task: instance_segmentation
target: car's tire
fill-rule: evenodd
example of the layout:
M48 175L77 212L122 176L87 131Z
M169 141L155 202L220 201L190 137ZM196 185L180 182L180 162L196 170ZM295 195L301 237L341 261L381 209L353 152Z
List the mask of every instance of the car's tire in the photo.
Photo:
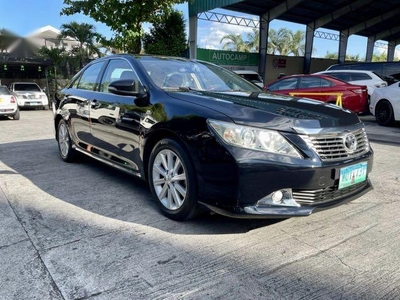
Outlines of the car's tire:
M49 110L49 105L45 105L41 108L44 110Z
M76 155L76 151L72 148L72 140L71 140L67 124L62 118L59 123L57 129L57 139L61 158L66 162L70 162L74 161Z
M375 109L375 114L376 120L379 125L386 126L390 126L394 124L394 114L392 106L389 101L385 100L381 100L377 105Z
M18 108L17 110L13 117L14 120L20 120L20 112Z
M196 178L194 168L184 148L177 142L171 139L163 139L158 142L153 149L149 161L148 174L150 189L162 213L169 218L174 220L181 221L187 220L196 216L199 210L197 199L197 189Z

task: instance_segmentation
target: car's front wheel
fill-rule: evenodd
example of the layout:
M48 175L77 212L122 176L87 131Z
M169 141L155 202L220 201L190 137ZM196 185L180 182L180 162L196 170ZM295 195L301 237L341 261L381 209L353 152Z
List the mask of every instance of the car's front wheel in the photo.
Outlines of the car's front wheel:
M60 120L59 125L58 123L57 138L58 144L61 158L65 161L67 162L71 162L74 160L75 156L75 151L72 147L72 143L69 132L67 124L64 120Z
M394 114L392 106L389 101L385 100L381 100L376 107L375 111L375 115L377 123L380 125L385 126L389 126L393 125L394 121Z
M149 162L148 175L150 188L153 195L156 199L158 206L164 215L174 220L183 221L194 217L198 211L198 205L196 197L196 179L194 169L190 160L186 152L180 144L174 140L170 139L163 139L156 144L152 151Z

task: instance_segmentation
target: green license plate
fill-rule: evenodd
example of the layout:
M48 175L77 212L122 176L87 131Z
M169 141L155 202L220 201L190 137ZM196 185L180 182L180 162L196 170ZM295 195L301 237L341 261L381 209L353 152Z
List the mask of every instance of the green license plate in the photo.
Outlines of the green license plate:
M360 163L343 168L340 169L339 188L340 189L342 189L353 185L362 182L366 180L367 172L367 162L364 162Z

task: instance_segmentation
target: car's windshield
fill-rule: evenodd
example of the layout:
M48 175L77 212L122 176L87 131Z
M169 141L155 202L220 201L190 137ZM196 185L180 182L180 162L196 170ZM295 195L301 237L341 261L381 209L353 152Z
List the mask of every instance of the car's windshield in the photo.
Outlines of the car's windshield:
M37 84L33 83L19 83L14 85L14 90L17 91L35 91L39 92L41 91L40 87Z
M189 61L177 59L168 59L149 57L141 57L140 61L149 76L155 84L161 88L170 90L173 89L180 89L185 88L197 90L216 91L222 92L229 91L252 91L260 89L232 72L212 64L200 61Z

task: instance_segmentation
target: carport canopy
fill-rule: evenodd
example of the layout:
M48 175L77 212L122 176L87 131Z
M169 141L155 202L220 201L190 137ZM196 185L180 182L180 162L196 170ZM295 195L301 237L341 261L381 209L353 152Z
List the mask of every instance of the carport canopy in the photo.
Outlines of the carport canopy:
M314 34L318 28L323 28L338 31L340 36L339 41L339 63L344 63L346 54L347 43L349 36L354 34L368 38L366 53L366 61L371 61L375 41L381 40L388 42L388 48L387 61L393 61L395 48L400 42L400 0L336 0L332 1L316 0L248 0L244 1L236 0L196 0L189 3L189 32L190 54L192 58L196 57L197 42L197 18L198 14L217 8L224 9L259 16L260 42L260 63L259 70L261 74L265 74L265 64L266 60L269 23L275 19L306 25L306 37L304 63L303 72L309 74L310 68Z

